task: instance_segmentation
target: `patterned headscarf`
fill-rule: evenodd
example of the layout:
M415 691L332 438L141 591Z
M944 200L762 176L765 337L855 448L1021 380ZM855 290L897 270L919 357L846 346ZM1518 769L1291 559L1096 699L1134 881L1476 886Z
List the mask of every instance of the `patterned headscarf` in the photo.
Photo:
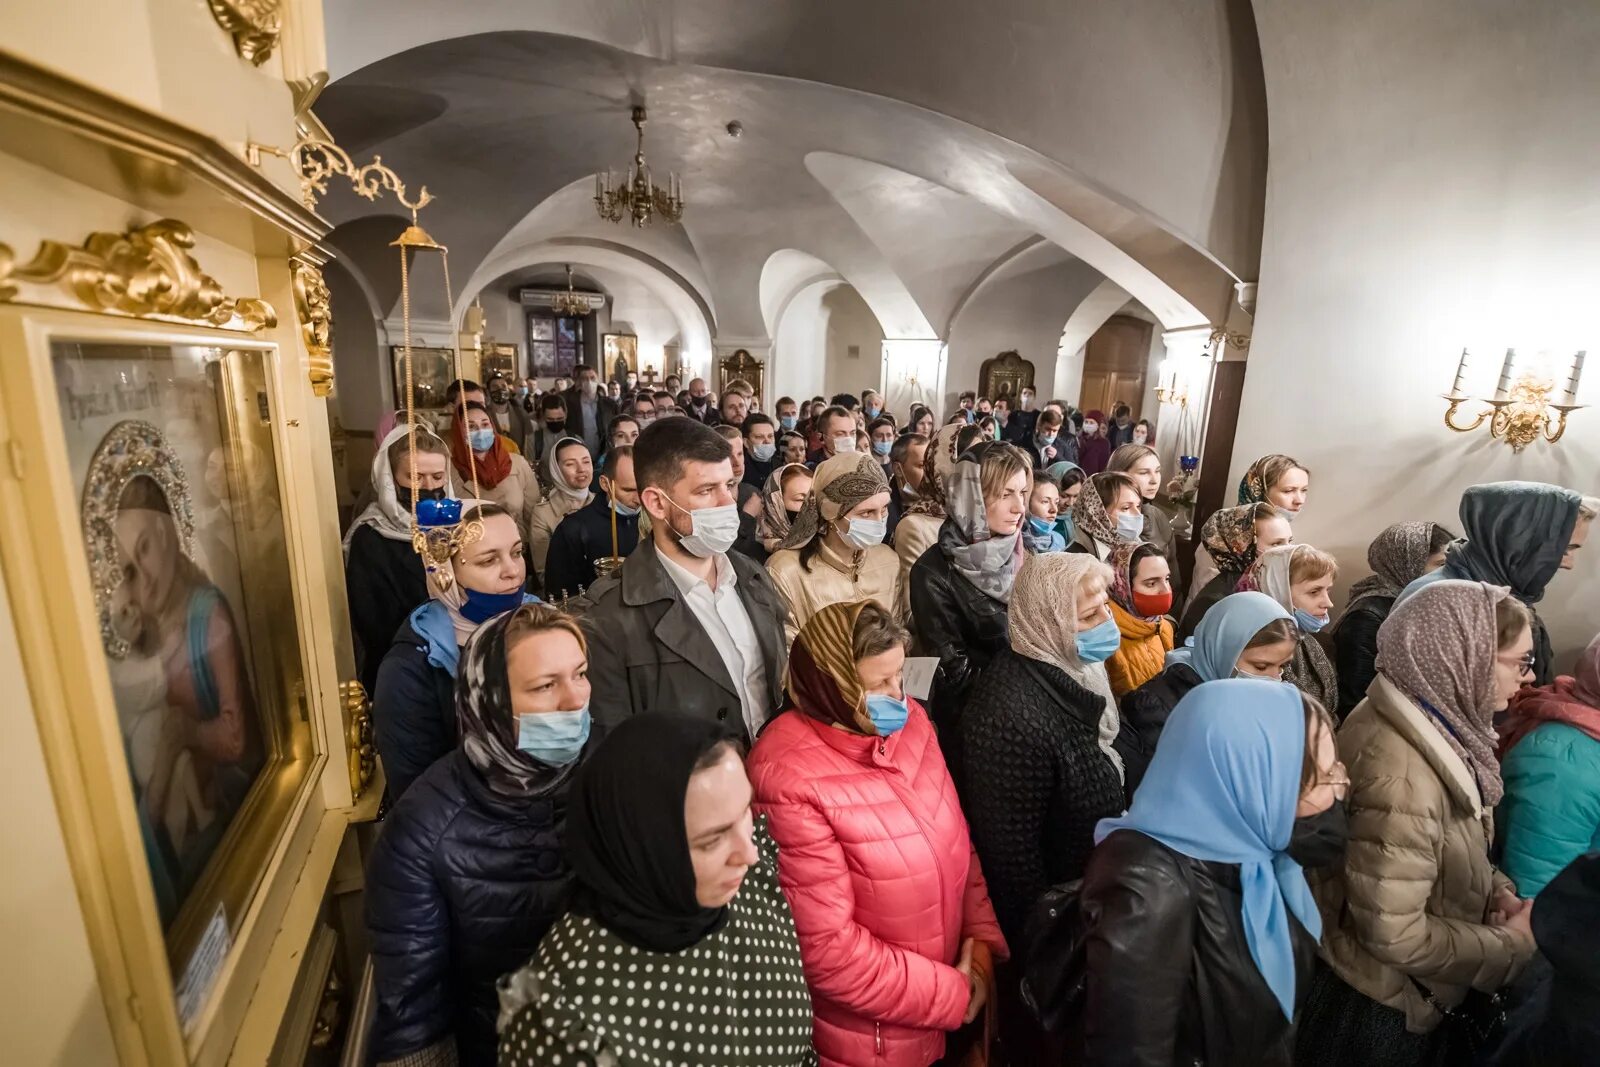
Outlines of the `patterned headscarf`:
M1257 507L1254 503L1216 511L1204 524L1201 531L1201 541L1220 571L1243 573L1255 561L1256 553L1254 522Z
M1496 709L1495 657L1498 651L1497 603L1511 595L1508 589L1477 582L1444 579L1425 586L1397 604L1378 632L1376 669L1406 695L1421 705L1446 742L1474 773L1486 808L1498 804L1504 791L1496 753L1497 737L1493 720Z
M1111 599L1131 615L1135 617L1144 617L1133 605L1131 574L1133 556L1140 548L1145 546L1148 542L1139 541L1135 542L1119 542L1113 547L1110 555L1106 561L1112 572L1112 579L1108 590Z
M506 656L506 633L513 619L525 608L500 615L478 628L466 645L458 668L456 684L456 715L464 756L497 795L515 798L533 798L545 795L561 785L582 761L576 760L564 767L552 767L517 749L517 729L513 712Z
M1263 502L1267 502L1267 491L1269 487L1266 482L1264 472L1267 466L1277 461L1294 462L1291 458L1280 454L1270 454L1260 458L1248 468L1242 477L1238 487L1238 504L1242 505Z
M1337 670L1319 641L1309 634L1301 634L1291 661L1285 668L1284 679L1325 704L1331 704L1338 699L1338 681ZM1312 547L1302 544L1277 546L1267 550L1249 568L1236 587L1239 592L1257 591L1269 596L1291 614L1295 611L1292 592L1292 566L1297 554Z
M970 449L962 455L944 484L946 519L937 545L961 576L986 595L1005 604L1009 601L1015 576L1025 554L1025 548L1019 531L1003 537L994 536L990 531L981 480L981 463L986 449L1014 447L997 443L987 443Z
M783 499L783 479L786 472L797 469L811 474L804 464L792 463L779 466L766 478L762 492L762 512L758 520L758 537L763 543L777 542L780 546L790 533L791 525Z
M1120 542L1116 523L1111 518L1096 488L1095 476L1091 476L1085 482L1074 504L1072 511L1075 529L1088 534L1093 540L1109 549L1117 546Z
M953 470L957 459L957 439L965 424L949 424L939 429L932 437L925 451L923 464L924 478L918 498L907 507L902 514L924 514L939 518L946 517L945 498L945 481Z
M1291 569L1295 554L1309 546L1303 545L1284 545L1270 548L1252 563L1237 585L1237 591L1258 591L1270 596L1289 612L1293 612Z
M1429 522L1401 522L1388 527L1370 543L1366 558L1374 573L1352 585L1345 613L1346 618L1359 601L1372 597L1396 598L1405 587L1424 573L1436 524Z
M824 524L836 524L841 516L871 497L890 490L882 467L871 453L840 453L819 464L814 470L812 488L783 545L787 550L800 548L822 533Z
M853 647L853 636L858 617L870 600L830 604L817 611L800 630L789 654L787 687L798 708L806 715L828 724L838 724L858 734L876 736L877 730L866 710L864 694L856 668Z
M1008 634L1012 650L1019 655L1057 667L1084 688L1101 697L1105 703L1099 721L1099 744L1122 774L1121 757L1110 747L1120 727L1116 701L1103 663L1085 663L1077 653L1078 590L1086 576L1099 570L1109 585L1112 579L1107 566L1086 553L1052 553L1028 556L1018 573L1008 612Z

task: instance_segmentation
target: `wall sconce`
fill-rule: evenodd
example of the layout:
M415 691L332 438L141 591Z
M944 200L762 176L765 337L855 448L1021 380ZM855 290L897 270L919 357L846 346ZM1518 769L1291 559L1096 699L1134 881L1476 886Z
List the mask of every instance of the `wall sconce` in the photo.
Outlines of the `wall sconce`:
M1188 382L1185 376L1180 375L1173 359L1169 357L1163 359L1158 369L1158 382L1155 393L1159 404L1175 404L1186 409L1189 400Z
M1585 407L1575 401L1586 353L1580 350L1573 356L1565 377L1566 384L1559 403L1550 403L1557 383L1529 369L1518 371L1515 349L1507 349L1494 397L1477 402L1489 405L1468 425L1457 425L1453 418L1461 405L1475 399L1462 391L1469 360L1468 350L1463 349L1451 392L1441 397L1449 402L1444 421L1448 428L1458 432L1472 432L1488 421L1492 438L1503 440L1519 453L1541 436L1551 444L1558 442L1564 434L1569 412Z

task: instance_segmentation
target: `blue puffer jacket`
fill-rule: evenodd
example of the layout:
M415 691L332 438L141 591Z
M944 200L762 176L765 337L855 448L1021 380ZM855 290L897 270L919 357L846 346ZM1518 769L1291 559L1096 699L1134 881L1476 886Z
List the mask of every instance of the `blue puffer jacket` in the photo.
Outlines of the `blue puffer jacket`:
M1587 852L1600 849L1600 742L1576 727L1562 722L1546 722L1536 727L1513 746L1501 764L1506 793L1499 812L1499 822L1505 845L1502 869L1515 882L1519 896L1534 897L1573 860Z
M565 784L549 797L520 801L494 794L458 750L433 765L417 779L388 816L367 867L366 912L377 999L371 1048L374 1061L387 1061L426 1049L454 1034L461 1067L493 1067L496 1061L496 979L528 962L550 925L565 911L569 874L561 842L566 802Z
M379 668L373 702L374 740L384 768L389 803L398 801L420 774L455 748L458 739L454 701L455 675L460 652L445 605L432 600L415 609L398 631Z

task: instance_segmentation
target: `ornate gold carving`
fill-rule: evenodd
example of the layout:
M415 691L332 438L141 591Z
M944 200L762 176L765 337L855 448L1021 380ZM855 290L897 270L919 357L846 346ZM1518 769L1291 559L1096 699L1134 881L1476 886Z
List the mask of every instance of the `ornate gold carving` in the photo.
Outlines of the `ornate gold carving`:
M345 713L348 767L353 800L359 798L370 784L376 768L376 760L371 719L371 704L365 689L358 680L342 682L340 688L341 700Z
M78 248L58 241L43 241L32 261L20 267L12 267L10 249L0 245L0 302L17 298L17 282L57 286L93 310L142 317L166 318L252 332L277 325L275 309L261 299L226 297L217 280L204 272L189 251L195 244L192 229L177 220L163 219L121 234L94 232Z
M208 0L209 8L221 28L232 35L239 55L256 66L262 65L270 56L277 45L282 29L282 0Z
M295 259L291 264L296 311L307 354L307 371L314 394L323 398L333 392L334 370L331 352L331 314L330 293L320 270L315 264Z
M262 152L288 159L299 174L303 204L310 210L316 210L319 197L327 192L329 178L337 176L349 178L354 193L375 202L385 190L392 192L400 203L414 214L433 200L425 186L421 187L415 200L408 199L406 186L395 171L382 162L381 156L375 155L370 163L357 167L345 150L330 140L309 135L287 150L251 141L246 144L245 156L248 163L259 167Z

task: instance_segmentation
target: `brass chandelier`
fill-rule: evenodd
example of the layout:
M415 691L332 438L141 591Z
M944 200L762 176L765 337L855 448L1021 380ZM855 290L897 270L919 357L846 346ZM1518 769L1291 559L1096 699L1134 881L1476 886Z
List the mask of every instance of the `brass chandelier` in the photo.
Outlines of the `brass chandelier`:
M558 316L573 317L587 315L591 309L587 295L578 293L574 290L572 265L567 264L565 268L567 276L567 287L565 291L557 291L551 299L553 309Z
M643 129L648 117L644 106L635 106L632 110L632 119L637 131L637 149L624 185L613 188L611 171L608 167L603 176L596 174L595 204L600 217L614 223L619 222L626 216L631 217L633 226L639 228L649 224L657 213L668 222L676 223L681 220L684 207L680 181L675 174L670 175L666 189L654 187L643 149Z

